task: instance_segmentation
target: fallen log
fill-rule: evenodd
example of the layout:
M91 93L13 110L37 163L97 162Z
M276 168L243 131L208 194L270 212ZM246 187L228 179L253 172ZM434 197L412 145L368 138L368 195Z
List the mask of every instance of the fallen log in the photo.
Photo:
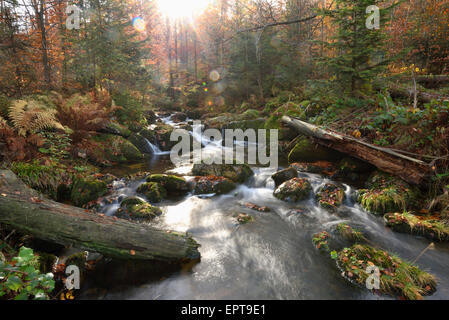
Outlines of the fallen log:
M413 99L414 97L414 88L406 88L396 85L392 85L388 87L388 92L389 90L391 97L409 98ZM419 101L425 103L429 103L433 100L449 100L449 97L443 95L432 93L425 92L417 90L417 97Z
M284 123L302 134L313 138L319 144L324 146L349 155L372 164L381 170L397 176L412 184L418 185L425 184L429 179L432 173L431 166L423 161L404 155L389 149L376 146L348 136L329 131L299 120L285 116L281 119Z
M0 223L4 224L13 229L32 235L38 239L66 246L70 246L93 252L97 252L109 257L129 260L178 262L199 259L198 244L188 235L157 229L147 225L101 215L85 210L46 199L36 191L29 188L9 170L0 170Z

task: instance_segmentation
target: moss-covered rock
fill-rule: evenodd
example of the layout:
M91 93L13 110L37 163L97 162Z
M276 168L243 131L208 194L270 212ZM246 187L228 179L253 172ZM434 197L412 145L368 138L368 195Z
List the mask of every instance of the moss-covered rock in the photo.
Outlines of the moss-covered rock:
M204 177L196 177L195 180L194 194L200 195L203 194L212 194L214 193L218 195L228 193L234 189L235 189L236 185L233 181L224 177L210 176Z
M171 141L170 138L172 133L175 128L169 125L161 123L159 123L155 129L154 129L156 142L161 150L164 151L169 151L179 142L175 141Z
M423 216L416 216L412 214L408 213L389 213L384 216L385 221L387 225L393 230L397 232L410 234L425 237L433 241L449 241L449 225L443 221L430 218Z
M141 199L136 197L130 197L122 201L119 209L115 215L119 217L125 219L142 222L148 222L152 220L156 217L162 214L162 212L160 208L151 205L151 204L147 203Z
M225 177L235 182L243 183L249 178L255 174L248 165L244 164L199 164L195 164L192 170L192 174L196 176L216 176Z
M288 159L289 163L302 162L315 162L325 160L330 161L338 159L339 154L329 149L320 146L315 144L309 139L306 137L301 137L297 142L294 148L289 152Z
M275 184L276 188L277 187L283 183L298 176L298 173L296 169L292 167L279 171L272 175L272 179L274 180Z
M316 161L318 162L306 163L293 163L289 166L295 169L299 172L305 172L309 173L320 174L328 176L332 176L335 172L336 168L334 164L328 161Z
M187 119L187 115L185 113L181 112L178 112L176 113L171 116L171 120L176 123L183 122Z
M107 134L108 133L121 136L125 138L128 138L132 133L127 127L123 125L116 122L112 122L112 121L108 123L104 130Z
M380 172L375 172L370 178L367 183L367 189L358 190L358 201L364 209L373 213L381 214L404 211L413 206L417 199L418 192L412 187L402 180L388 174Z
M39 268L40 272L44 274L46 274L52 272L53 267L57 260L56 256L52 254L43 252L39 252L38 254Z
M316 195L316 198L320 206L328 210L334 211L340 206L341 206L345 197L344 187L331 183L327 183L321 188Z
M124 140L120 145L120 151L126 160L131 161L138 161L143 159L144 157L141 151L133 144L127 140Z
M138 187L137 192L144 195L150 202L154 203L158 203L162 201L163 199L167 197L167 190L162 186L158 183L154 182L147 182L145 183L144 183Z
M367 240L363 233L353 228L347 224L341 223L342 224L338 224L336 230L339 235L344 239L351 242L356 243L367 242Z
M153 182L158 183L162 187L166 189L169 195L181 195L185 194L190 191L189 186L184 178L173 175L159 174L153 174L147 177L146 181L150 183Z
M145 138L139 133L134 133L130 135L128 139L141 153L150 153L151 151Z
M367 279L370 275L366 271L369 266L375 267L379 268L380 276L379 289L380 293L393 296L400 297L411 300L422 299L423 296L429 295L435 292L437 284L434 276L403 260L398 257L381 250L376 249L365 245L356 244L350 248L346 248L339 252L337 258L338 265L343 271L342 275L346 278L366 288Z
M311 193L312 189L311 185L308 179L302 178L294 178L290 180L285 182L278 187L274 192L274 196L279 199L284 201L288 201L295 202L307 199Z
M88 204L89 202L94 201L103 196L108 192L107 184L104 182L97 179L91 178L79 178L74 181L71 190L71 194L70 198L74 205L81 207Z
M312 239L312 243L314 244L316 248L323 251L328 252L330 251L329 244L330 235L329 234L327 231L323 231L313 235Z

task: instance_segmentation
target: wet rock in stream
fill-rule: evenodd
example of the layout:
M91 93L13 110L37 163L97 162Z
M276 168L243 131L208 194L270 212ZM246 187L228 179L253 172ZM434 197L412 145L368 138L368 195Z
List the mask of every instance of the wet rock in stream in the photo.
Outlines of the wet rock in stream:
M272 175L272 179L274 180L275 184L276 188L277 187L283 183L298 176L298 172L295 168L291 167L280 171Z
M308 179L302 178L294 178L285 182L277 188L274 192L274 196L279 199L285 201L296 202L307 199L312 191L311 185Z
M207 177L195 177L194 194L198 195L205 194L217 194L217 195L229 193L231 191L236 188L236 184L231 180L224 177L209 176Z

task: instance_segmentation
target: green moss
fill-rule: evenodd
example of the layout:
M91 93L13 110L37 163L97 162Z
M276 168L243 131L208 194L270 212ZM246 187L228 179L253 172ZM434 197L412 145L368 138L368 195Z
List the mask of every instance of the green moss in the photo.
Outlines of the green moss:
M38 252L39 269L41 273L46 274L52 272L53 266L57 260L56 256L52 254L41 252L39 254Z
M330 251L329 246L329 240L330 236L328 232L324 231L323 231L313 235L312 240L312 241L316 248L323 251L328 252Z
M12 163L10 169L26 184L30 187L48 196L54 200L58 200L58 188L70 180L71 176L65 171L52 165L44 166L46 165L41 165L36 161L28 163L20 162Z
M302 178L294 178L285 182L277 188L274 192L274 196L279 199L285 201L290 201L295 202L307 199L311 193L312 189L311 185L308 179Z
M372 175L367 184L368 189L363 189L358 191L358 201L364 209L373 213L380 214L405 211L414 204L417 199L418 192L412 187L405 182L397 178L385 173L377 172Z
M147 177L146 182L154 182L165 188L169 194L186 194L189 190L189 186L184 178L172 175L158 174L154 174Z
M259 111L252 109L248 109L242 114L242 118L246 120L250 120L257 119L260 115Z
M337 153L323 147L318 146L313 143L306 137L301 137L298 141L293 149L289 152L288 159L289 163L302 162L315 162L323 160L334 160L338 156Z
M384 218L387 225L395 231L398 232L411 234L419 236L422 236L434 241L449 241L449 225L443 221L441 221L424 217L418 217L409 213L392 213L384 215Z
M243 183L252 176L254 175L253 171L248 165L244 164L195 164L192 170L192 174L196 176L215 176L224 177L229 179L235 182Z
M167 190L158 183L154 182L146 182L148 183L144 183L138 187L137 192L144 195L150 202L154 203L158 203L162 201L163 199L167 197Z
M80 178L73 183L71 193L71 200L74 205L81 207L88 204L90 202L96 200L104 195L108 192L107 185L105 182L96 179L86 178L88 179Z
M209 176L207 177L197 177L195 186L194 191L195 194L210 194L214 193L218 195L223 194L229 193L231 191L236 187L235 183L228 179L224 177Z
M162 212L160 208L151 205L137 198L129 198L121 203L121 206L117 213L118 217L130 220L141 221L148 222L152 220L156 217L162 214Z
M398 257L381 250L375 249L369 246L357 244L338 253L337 261L345 277L365 287L367 279L370 275L366 272L367 266L375 266L379 268L380 274L380 293L389 295L402 297L411 300L422 299L422 296L432 294L436 289L436 281L434 276L403 260Z
M121 207L124 208L128 207L128 206L144 204L146 202L140 198L136 197L129 197L125 199L121 202Z
M363 234L359 231L346 224L342 223L338 225L337 226L336 231L337 229L338 234L346 240L353 242L366 242L367 240Z
M317 201L318 201L320 206L324 208L332 211L337 209L337 207L341 206L345 197L345 193L343 188L337 185L328 183L323 186L319 191L316 196Z

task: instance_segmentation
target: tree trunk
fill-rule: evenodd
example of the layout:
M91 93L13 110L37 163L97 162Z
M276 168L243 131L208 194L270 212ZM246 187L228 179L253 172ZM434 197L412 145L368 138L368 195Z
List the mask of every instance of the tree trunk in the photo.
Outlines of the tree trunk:
M384 148L369 144L360 140L329 131L320 128L305 122L285 116L282 119L283 122L297 131L302 134L314 138L318 144L322 145L340 152L348 154L359 159L367 162L375 166L381 170L397 176L406 181L412 184L419 185L427 183L432 173L431 166L423 161L406 156L390 149Z
M415 94L415 90L412 88L408 88L402 87L395 85L388 87L388 91L389 91L392 97L412 98ZM419 101L425 103L429 103L433 100L449 100L449 97L437 94L430 93L419 91L416 92Z
M48 200L39 195L36 191L29 188L9 170L0 170L0 223L4 224L24 233L30 234L40 239L66 246L71 246L85 250L100 253L106 256L121 259L147 261L152 260L172 262L199 259L200 255L197 249L198 245L190 236L157 229L149 226L111 217L107 217L78 208Z

